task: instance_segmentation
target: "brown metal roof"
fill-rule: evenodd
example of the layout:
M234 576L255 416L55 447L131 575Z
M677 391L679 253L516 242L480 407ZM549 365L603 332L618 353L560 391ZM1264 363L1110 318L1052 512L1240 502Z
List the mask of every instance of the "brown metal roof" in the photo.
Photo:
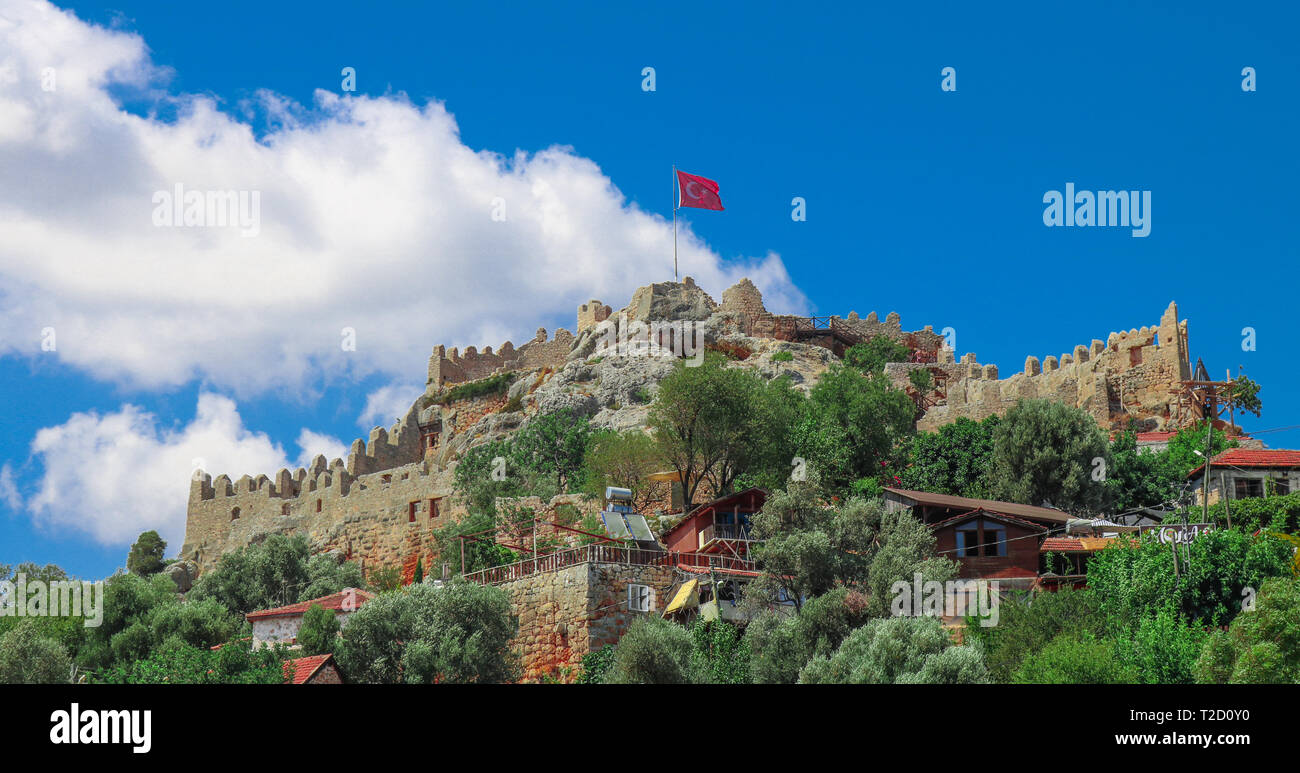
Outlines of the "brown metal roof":
M970 498L888 487L883 487L886 491L919 505L936 507L977 509L1014 516L1034 521L1064 524L1072 517L1067 513L1054 509L1022 504Z

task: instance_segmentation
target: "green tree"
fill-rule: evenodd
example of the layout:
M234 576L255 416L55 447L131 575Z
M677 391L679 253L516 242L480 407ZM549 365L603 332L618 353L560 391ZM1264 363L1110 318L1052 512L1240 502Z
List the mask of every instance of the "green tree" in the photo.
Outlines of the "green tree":
M1118 659L1130 666L1137 682L1148 684L1189 684L1194 682L1194 665L1199 657L1206 634L1201 626L1185 621L1170 605L1153 616L1136 621L1133 638L1117 637L1116 646Z
M691 669L698 680L713 684L748 684L750 680L749 666L751 657L747 644L738 628L722 620L706 621L697 617L689 628L692 646L691 655Z
M1261 386L1244 375L1240 375L1232 381L1227 401L1237 410L1251 413L1257 417L1262 413L1262 403L1258 396Z
M1050 400L1022 399L1008 411L994 431L991 490L996 499L1036 505L1048 502L1068 512L1101 512L1107 504L1108 489L1094 471L1108 469L1110 462L1107 438L1090 415L1080 409Z
M824 594L839 585L860 586L870 593L874 614L885 614L888 607L889 589L896 580L912 581L914 573L920 572L926 580L946 581L955 574L955 562L934 556L934 538L931 531L905 511L886 512L880 500L851 499L838 507L829 507L820 500L815 484L798 483L769 497L762 511L753 518L753 535L762 542L753 549L762 573L748 588L746 595L763 606L780 592L801 608L804 599Z
M744 640L750 652L750 672L753 682L768 684L789 684L795 682L804 667L814 656L831 656L849 634L870 620L867 598L856 590L840 587L807 601L798 615L782 615L766 610L752 619L745 631Z
M688 684L695 681L692 669L692 640L688 631L681 626L653 615L639 618L632 623L620 639L611 664L605 676L605 682L613 684Z
M766 432L754 410L763 389L761 379L748 370L727 367L722 356L710 353L695 368L678 361L672 373L660 382L658 393L650 409L648 421L653 430L660 457L678 473L687 507L693 503L701 481L709 479L718 493L729 491L737 477L748 469Z
M851 633L831 656L815 656L801 671L798 682L808 684L849 683L854 684L979 684L989 682L988 673L978 646L954 646L948 633L937 618L929 617L889 617L872 620Z
M1250 683L1293 684L1300 683L1300 580L1290 577L1277 577L1265 581L1258 591L1253 610L1238 615L1227 632L1215 632L1205 643L1194 668L1197 681L1205 683Z
M570 491L580 480L591 430L587 417L575 416L568 408L536 417L515 434L510 443L513 459L521 468L540 476L545 476L554 481L557 492Z
M494 586L483 586L458 580L439 586L425 584L408 586L400 590L379 595L358 609L350 618L335 652L341 669L353 681L372 683L491 683L512 681L518 674L518 657L508 646L517 629L506 591Z
M1245 588L1259 588L1267 578L1289 574L1291 549L1286 543L1266 536L1254 537L1236 529L1220 529L1198 537L1190 545L1179 549L1179 572L1174 572L1174 550L1150 536L1136 542L1116 541L1089 559L1088 574L1089 586L1098 594L1099 606L1111 636L1132 633L1137 621L1157 616L1172 600L1175 611L1189 620L1200 620L1206 625L1228 624L1240 609Z
M184 601L175 593L175 585L168 577L158 574L147 576L119 573L105 581L102 618L100 626L85 628L84 642L76 657L79 663L91 669L100 669L145 658L165 641L172 640L197 648L207 648L233 639L247 626L242 615L233 613L213 598L191 598Z
M511 445L504 441L493 441L470 449L461 456L454 472L453 489L470 515L495 518L495 502L498 497L514 497L523 495L533 482L524 476L526 471L510 461L516 458Z
M991 679L997 682L1007 682L1028 655L1040 651L1057 636L1064 633L1104 636L1105 628L1097 597L1091 590L1062 589L1058 591L1014 595L1003 599L999 605L999 617L997 626L981 626L974 620L967 621L966 636L972 641L978 641L983 647Z
M1251 532L1262 529L1269 532L1294 533L1300 530L1300 491L1280 496L1255 497L1233 500L1226 502L1222 500L1210 506L1210 517L1212 521L1225 526L1230 516L1233 526L1242 531Z
M72 661L63 647L55 640L41 635L36 625L29 620L25 620L0 637L0 684L45 684L66 683L70 682Z
M1116 511L1122 512L1144 507L1157 508L1177 495L1182 486L1182 481L1168 475L1171 467L1167 462L1167 452L1156 453L1137 447L1136 434L1130 430L1116 434L1110 445L1110 456L1105 483L1109 500Z
M167 543L160 536L155 530L149 530L141 534L130 549L127 560L127 570L133 574L144 575L153 574L161 571L164 566L163 560Z
M832 366L811 391L811 419L798 428L801 453L816 469L824 485L832 492L846 493L853 482L865 477L878 478L884 465L888 463L895 445L915 430L915 405L906 393L893 387L886 378L864 375L853 367Z
M1011 681L1018 684L1120 684L1137 682L1137 677L1131 666L1116 657L1114 644L1111 640L1099 639L1088 633L1068 632L1057 636L1041 650L1028 655L1013 675Z
M353 562L339 562L328 555L311 556L306 538L302 536L288 537L274 533L259 544L246 546L222 556L216 568L203 574L190 592L189 597L196 600L211 598L233 612L243 614L262 609L274 608L336 593L347 587L361 587L364 583L359 567Z
M975 498L989 497L988 482L992 461L993 433L1001 418L996 415L992 415L979 423L963 416L933 432L918 433L912 440L908 452L908 465L900 475L903 487L908 489Z
M282 647L271 648L264 646L253 651L236 641L216 651L195 647L174 639L168 641L144 658L116 665L96 674L90 681L103 684L282 684L288 681L286 662L291 655Z
M854 345L846 350L843 360L844 364L868 375L883 374L886 364L893 362L906 362L910 357L912 349L883 335L876 335L867 341Z
M575 682L581 684L598 684L603 683L605 676L613 662L615 649L613 645L606 644L598 650L589 653L583 656L581 663L581 670Z
M496 543L492 531L497 525L497 518L491 513L472 512L465 517L433 532L440 556L452 565L459 574L461 568L460 563L463 549L465 574L490 567L512 563L519 558L513 551ZM471 535L478 535L475 539L461 539Z
M297 640L305 655L314 655L332 653L336 646L340 628L335 613L313 603L304 614L297 635Z
M657 445L652 437L641 431L631 430L624 432L606 431L594 434L585 458L587 493L598 500L603 499L605 488L612 486L632 490L634 511L640 513L649 512L653 505L666 499L670 493L670 483L652 480L650 476L663 470L664 464L659 455Z

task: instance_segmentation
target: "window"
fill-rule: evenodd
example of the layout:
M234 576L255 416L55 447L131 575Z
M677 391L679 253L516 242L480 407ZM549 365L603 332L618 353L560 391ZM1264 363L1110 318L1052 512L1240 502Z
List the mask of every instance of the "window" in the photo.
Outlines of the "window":
M322 509L322 500L317 498L315 505L315 510L318 514Z
M439 505L440 499L436 498L432 498L428 500L429 516L431 520L439 518Z
M1289 494L1290 490L1289 479L1286 477L1279 477L1281 478L1276 478L1271 481L1272 484L1271 493L1278 496Z
M238 519L240 516L240 512L241 512L239 507L234 507L231 512L231 521Z
M392 474L385 474L381 476L381 482L384 484L391 484L392 480Z
M651 612L654 608L654 590L650 586L635 584L629 584L627 588L628 594L628 610L634 612Z
M419 501L413 501L408 504L408 522L414 523L416 519L416 515L419 505Z
M957 555L960 557L974 557L979 555L978 550L979 543L978 536L978 528L971 528L967 529L961 529L956 532L957 540Z
M290 510L291 506L288 502L282 504L281 509L281 515L286 516L290 514Z
M1234 478L1234 499L1256 498L1263 496L1263 480L1255 478Z
M995 521L980 519L964 525L956 531L958 557L993 557L1006 556L1007 534L1005 527Z

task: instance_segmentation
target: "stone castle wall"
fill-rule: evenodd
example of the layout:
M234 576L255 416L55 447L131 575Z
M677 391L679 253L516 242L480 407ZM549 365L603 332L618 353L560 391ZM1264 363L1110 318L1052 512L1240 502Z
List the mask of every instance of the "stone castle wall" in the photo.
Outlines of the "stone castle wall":
M774 315L765 308L760 291L747 277L723 292L720 310L733 316L746 334L754 337L790 341L797 341L796 325L807 318L790 315ZM883 336L917 350L933 354L941 348L943 340L929 325L918 331L903 331L899 314L890 311L883 323L879 321L877 314L873 311L864 319L852 311L847 317L831 316L829 325L846 329L866 341L877 336Z
M306 536L314 553L338 549L346 556L362 562L366 570L395 565L414 564L415 557L423 557L426 574L435 575L433 531L464 515L452 496L452 470L439 463L445 444L427 447L422 442L424 434L463 431L488 414L500 411L507 401L503 395L492 395L419 410L420 400L389 430L374 428L368 442L358 439L353 443L347 462L316 457L309 468L281 469L274 477L245 475L233 482L226 473L213 477L200 469L191 480L185 542L180 556L197 562L201 572L213 568L222 554L255 542L271 533ZM429 499L437 499L437 518L430 519ZM417 502L416 522L410 523L411 502Z
M507 370L532 370L546 367L557 368L563 365L576 337L564 327L557 329L553 338L548 341L546 328L539 328L535 338L517 349L507 340L495 353L489 345L480 352L471 345L462 353L453 347L449 353L444 345L435 346L428 364L428 388L432 391L446 385L478 380Z
M675 571L669 567L590 562L530 576L500 585L509 593L513 612L519 619L519 630L511 645L520 653L523 669L523 681L539 681L546 677L559 677L561 668L577 669L583 656L608 644L615 644L634 619L647 614L662 614L675 581ZM643 584L654 588L654 613L631 613L626 608L628 584Z
M1179 321L1176 303L1170 303L1157 326L1111 333L1105 342L1095 338L1090 345L1078 345L1060 356L1027 357L1023 371L1001 379L996 365L978 363L973 352L954 362L951 351L941 351L939 363L928 366L900 363L889 363L885 372L899 388L907 387L909 371L922 367L936 367L947 377L946 400L928 409L918 422L918 431L932 431L961 417L980 420L994 414L1001 415L1020 398L1047 398L1086 410L1105 429L1126 427L1130 419L1137 419L1143 430L1163 429L1168 425L1173 397L1171 390L1190 377L1186 321Z

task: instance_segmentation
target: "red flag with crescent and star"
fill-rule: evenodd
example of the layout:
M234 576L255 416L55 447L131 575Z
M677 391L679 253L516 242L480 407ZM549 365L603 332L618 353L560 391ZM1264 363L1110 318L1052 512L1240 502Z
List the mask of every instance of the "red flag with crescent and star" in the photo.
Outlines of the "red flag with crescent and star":
M721 211L724 210L718 194L719 186L715 181L699 176L686 173L679 170L677 172L679 191L678 207L690 207Z

